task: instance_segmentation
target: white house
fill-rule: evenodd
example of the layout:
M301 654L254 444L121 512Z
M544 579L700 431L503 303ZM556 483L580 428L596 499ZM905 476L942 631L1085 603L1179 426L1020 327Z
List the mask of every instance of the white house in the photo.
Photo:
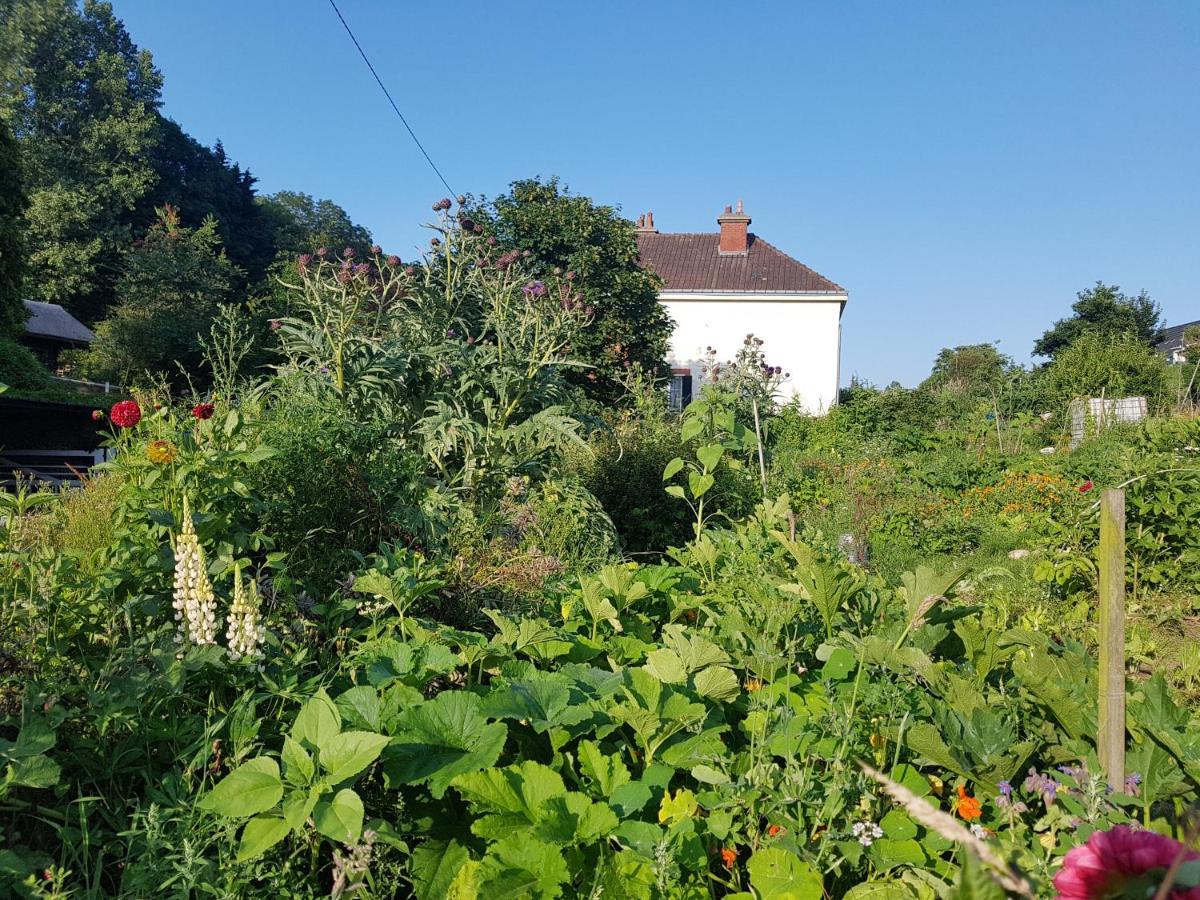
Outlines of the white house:
M820 414L836 403L839 383L841 315L848 298L847 291L747 230L751 222L739 200L736 211L728 205L718 219L718 233L661 233L655 228L652 212L638 218L637 237L642 264L660 276L665 286L658 296L677 325L670 341L671 397L674 406L685 405L703 380L702 366L709 346L715 350L719 361L732 360L748 333L763 339L768 363L781 366L789 376L782 385L782 401L797 397L806 410Z

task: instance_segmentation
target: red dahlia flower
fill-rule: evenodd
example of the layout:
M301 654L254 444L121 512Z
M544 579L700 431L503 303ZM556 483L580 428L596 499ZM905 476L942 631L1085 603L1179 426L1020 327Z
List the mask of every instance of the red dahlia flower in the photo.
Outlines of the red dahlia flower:
M210 403L200 403L193 407L191 411L192 416L198 420L205 420L209 419L213 416L215 409L214 404Z
M140 407L135 400L127 400L115 403L111 408L109 416L114 425L120 428L130 428L134 426L140 421L142 414Z
M1064 858L1062 868L1052 881L1061 900L1088 900L1116 895L1126 881L1157 869L1167 870L1181 854L1185 861L1200 859L1200 854L1169 837L1148 831L1135 830L1126 825L1119 825L1109 830L1092 834L1087 843L1069 851ZM1200 900L1200 887L1173 889L1168 896L1174 900Z
M1078 486L1077 490L1081 493L1085 493L1091 491L1094 486L1093 481L1089 479L1082 484Z

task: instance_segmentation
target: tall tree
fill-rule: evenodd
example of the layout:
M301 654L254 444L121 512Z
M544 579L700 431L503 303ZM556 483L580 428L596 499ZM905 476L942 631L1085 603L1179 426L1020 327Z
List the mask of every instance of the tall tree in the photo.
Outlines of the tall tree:
M323 246L337 252L350 245L360 256L366 255L372 241L370 231L353 222L346 210L329 200L318 200L307 194L289 191L282 191L271 195L259 197L257 201L263 214L265 225L274 236L276 253L284 255L292 262L297 254L310 253Z
M1127 296L1116 286L1097 281L1096 286L1078 293L1071 317L1060 320L1035 343L1034 354L1039 356L1056 357L1085 333L1094 332L1111 337L1128 335L1148 346L1152 346L1162 339L1161 309L1144 290L1136 296Z
M175 209L164 207L157 222L127 255L127 266L117 284L117 303L110 315L96 326L96 339L82 359L82 368L88 377L126 383L137 380L146 372L165 375L178 383L184 379L184 372L196 379L202 356L201 340L207 336L220 304L227 301L240 273L222 251L215 218L209 217L197 230L183 226Z
M22 292L24 268L23 214L27 203L21 180L22 165L18 145L3 121L0 117L0 338L7 336L15 337L21 334L26 316Z
M575 338L573 355L594 367L581 382L591 395L606 400L619 391L616 380L630 363L636 363L652 372L662 372L672 323L657 298L660 280L639 265L634 226L614 209L560 187L558 180L525 179L511 183L510 191L474 213L490 220L489 226L502 246L528 252L535 271L548 275L555 269L572 272L583 303L596 311L592 322Z
M157 177L156 185L138 204L135 230L140 233L156 220L155 210L169 204L179 212L182 224L197 228L209 215L217 219L219 233L230 261L243 270L249 283L258 282L277 253L271 225L255 196L253 175L228 158L220 141L211 149L192 138L173 120L160 118L156 142L149 156Z
M1012 360L998 350L994 344L987 343L942 349L935 360L930 376L921 385L921 389L945 389L955 393L976 397L985 395L997 388L1012 369Z
M0 31L0 112L8 117L24 151L29 207L27 214L30 270L26 285L35 298L65 303L85 319L94 320L102 311L117 275L116 256L130 241L132 211L153 185L157 175L146 155L155 142L161 79L148 52L137 48L107 2L86 0L80 9L73 0L0 0L0 17L6 23Z

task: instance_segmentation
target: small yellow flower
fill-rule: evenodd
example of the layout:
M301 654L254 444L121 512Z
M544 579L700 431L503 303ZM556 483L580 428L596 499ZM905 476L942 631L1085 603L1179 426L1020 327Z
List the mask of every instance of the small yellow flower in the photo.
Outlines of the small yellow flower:
M745 684L745 688L747 692L756 692L762 688L762 681L757 679L748 679Z
M177 448L173 443L167 440L156 440L151 442L147 445L146 452L148 459L153 463L157 465L164 465L172 463L176 459L177 453Z

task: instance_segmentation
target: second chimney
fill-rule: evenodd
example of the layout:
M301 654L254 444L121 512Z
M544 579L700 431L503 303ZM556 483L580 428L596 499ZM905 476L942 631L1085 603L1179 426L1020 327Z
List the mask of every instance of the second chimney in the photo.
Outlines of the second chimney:
M718 222L720 229L719 252L723 255L744 255L748 253L748 227L752 219L744 213L742 200L738 200L736 213L731 206L726 206L723 214L718 217Z

